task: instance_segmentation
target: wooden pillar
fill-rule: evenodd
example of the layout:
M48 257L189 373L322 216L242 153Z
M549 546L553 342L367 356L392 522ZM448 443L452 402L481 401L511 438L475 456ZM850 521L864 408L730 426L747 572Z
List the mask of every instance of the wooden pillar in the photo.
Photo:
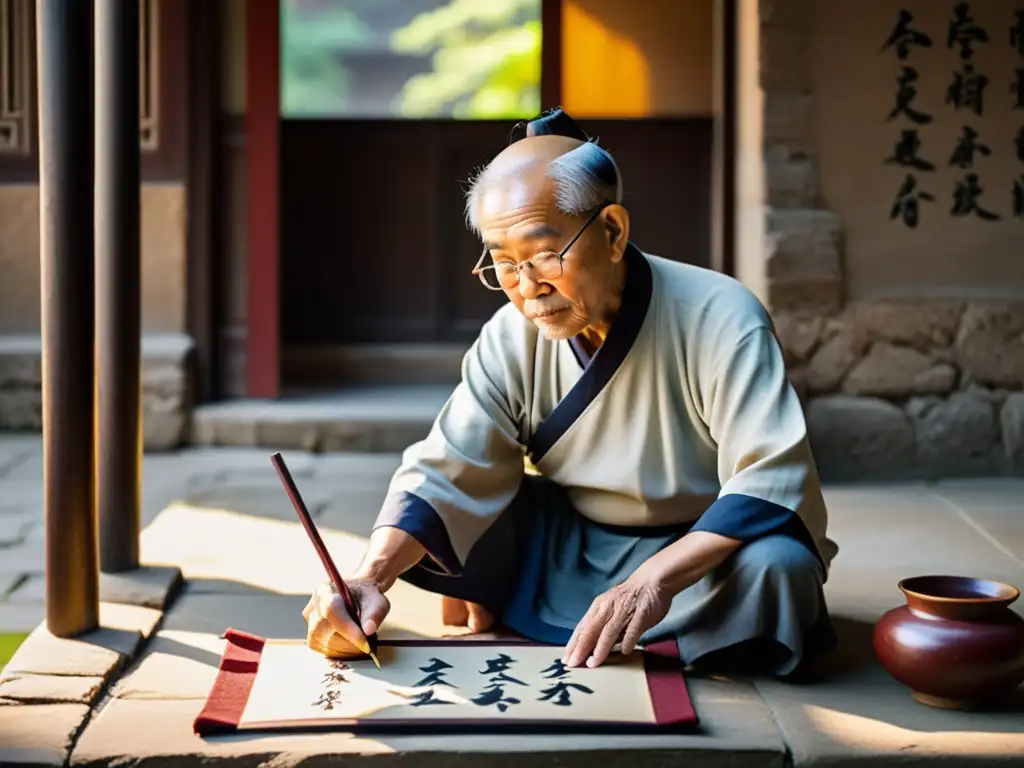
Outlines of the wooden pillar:
M246 143L248 258L247 345L247 384L249 397L276 398L280 392L279 206L280 100L280 0L248 0L246 45L247 53Z
M711 241L712 245L711 268L726 274L735 275L735 259L738 129L738 0L714 0L714 118Z
M132 570L139 566L140 508L142 457L141 373L140 149L139 134L139 0L95 0L95 145L96 179L95 224L96 241L97 499L100 534L100 567L105 573Z
M541 111L561 106L562 90L562 24L563 0L541 0L541 32L542 36L541 71Z
M99 615L97 551L94 491L94 301L92 17L92 0L38 0L37 11L41 293L42 317L43 447L46 571L46 626L55 636L74 637L97 627Z

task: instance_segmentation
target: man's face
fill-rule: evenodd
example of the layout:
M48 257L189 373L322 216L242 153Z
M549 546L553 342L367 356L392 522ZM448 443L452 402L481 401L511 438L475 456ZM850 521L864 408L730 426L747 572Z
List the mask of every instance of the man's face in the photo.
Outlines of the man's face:
M611 303L617 298L616 264L621 256L620 250L611 246L612 238L605 220L599 216L564 254L561 277L545 280L528 267L519 271L519 285L504 291L510 300L550 340L563 340L573 337L587 328L604 322ZM562 251L586 223L587 218L569 217L560 212L555 204L553 183L540 172L512 178L491 186L480 196L478 219L484 242L494 262L508 261L519 264L546 254L553 255Z

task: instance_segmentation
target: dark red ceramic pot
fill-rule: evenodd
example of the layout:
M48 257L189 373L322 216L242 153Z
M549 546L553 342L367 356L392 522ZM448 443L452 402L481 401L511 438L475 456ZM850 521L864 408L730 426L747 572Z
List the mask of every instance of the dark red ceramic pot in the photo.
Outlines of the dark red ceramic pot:
M955 576L921 576L900 581L899 587L906 597L906 604L888 611L876 624L873 637L874 649L883 667L897 680L909 687L914 698L925 704L942 708L973 709L994 706L1024 680L1024 619L1008 608L1020 595L1018 588L998 582Z

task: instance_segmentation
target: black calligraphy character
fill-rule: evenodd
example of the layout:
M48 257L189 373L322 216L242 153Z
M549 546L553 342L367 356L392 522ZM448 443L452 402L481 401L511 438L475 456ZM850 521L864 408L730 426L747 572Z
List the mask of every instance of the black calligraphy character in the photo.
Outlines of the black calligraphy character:
M557 658L550 666L540 672L543 678L550 679L560 679L570 674L564 662Z
M1013 181L1012 200L1012 216L1019 218L1024 218L1024 174Z
M958 111L962 108L967 108L979 116L983 116L984 110L984 92L990 80L984 75L975 71L973 65L965 64L962 71L955 72L953 81L948 88L945 103L950 104Z
M486 661L487 669L480 671L480 674L491 674L506 671L516 661L506 654L502 653L495 658Z
M977 140L979 135L976 130L968 126L963 126L961 135L949 160L949 165L965 169L973 167L975 153L985 156L991 155L991 148Z
M562 681L542 691L539 701L547 701L557 697L552 703L558 706L572 706L570 688L587 694L592 694L593 690L586 686L576 683Z
M431 689L413 696L410 705L415 707L433 705L452 704L452 702L442 699L436 697L433 689Z
M935 197L926 191L918 189L917 179L911 174L907 174L904 181L899 190L890 211L890 221L900 218L908 228L916 229L919 223L919 209L921 201L934 202Z
M489 682L494 683L501 682L512 683L524 686L528 686L528 684L516 678L512 677L504 672L500 672L489 679Z
M1019 55L1024 56L1024 9L1017 9L1015 12L1015 21L1010 30L1010 44L1016 51Z
M1011 95L1014 97L1014 103L1012 109L1024 109L1024 68L1017 68L1015 71L1015 79L1010 88Z
M322 683L326 685L335 685L348 682L347 678L343 671L349 669L347 664L336 662L332 662L331 667L323 676Z
M950 211L952 216L964 217L973 213L979 218L985 221L997 221L1002 217L981 207L979 200L984 191L979 182L977 174L969 173L961 180L956 182L954 193L954 201Z
M1016 153L1018 161L1024 163L1024 127L1021 127L1018 131L1015 138L1015 143Z
M324 711L333 710L335 705L339 702L340 696L340 691L334 689L333 689L322 692L318 700L314 702L313 706L320 706Z
M434 685L445 685L450 687L457 688L458 686L444 680L445 670L453 668L452 665L437 658L431 657L429 665L417 669L428 674L423 679L416 683L413 687L429 686Z
M471 700L472 702L480 706L489 706L494 705L500 712L504 712L508 709L509 705L515 704L519 704L520 700L513 697L506 696L504 690L504 685L493 683L485 687L484 691Z
M491 674L495 675L489 679L491 683L500 682L509 682L526 686L527 684L504 673L515 663L516 660L506 654L500 654L495 658L486 661L487 668L479 673L483 675Z
M919 78L919 72L913 67L903 66L897 81L898 88L895 99L895 106L886 118L887 123L902 114L918 125L928 124L932 122L932 116L923 113L913 107L913 102L917 96L917 89L915 85Z
M949 22L947 37L947 47L952 49L955 44L960 48L960 57L965 60L970 59L974 53L973 46L977 43L989 42L989 36L987 32L975 23L975 19L970 13L969 4L964 1L954 6L954 18Z
M911 46L930 47L934 44L928 35L909 26L913 20L913 16L911 12L905 9L901 9L895 26L880 50L884 51L890 48L895 48L898 60L905 61L909 54Z
M897 165L924 171L931 171L935 170L934 164L922 158L918 154L922 145L917 129L903 129L901 133L901 137L895 145L891 156L887 157L884 162L888 165Z

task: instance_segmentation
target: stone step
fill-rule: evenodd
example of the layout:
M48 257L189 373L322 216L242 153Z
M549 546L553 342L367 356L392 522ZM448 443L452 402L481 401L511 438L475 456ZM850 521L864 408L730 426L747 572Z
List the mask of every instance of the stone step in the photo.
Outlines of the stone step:
M147 450L159 450L177 447L180 443L187 423L190 396L188 371L194 346L192 338L186 334L172 333L145 333L141 342L141 375L144 445ZM0 334L0 431L40 432L42 425L42 366L41 337L37 334Z
M327 452L350 451L374 453L396 453L426 436L434 420L454 387L449 385L417 385L413 386L383 386L356 388L328 393L285 397L275 401L243 399L198 406L193 412L190 443L196 446L241 446Z

